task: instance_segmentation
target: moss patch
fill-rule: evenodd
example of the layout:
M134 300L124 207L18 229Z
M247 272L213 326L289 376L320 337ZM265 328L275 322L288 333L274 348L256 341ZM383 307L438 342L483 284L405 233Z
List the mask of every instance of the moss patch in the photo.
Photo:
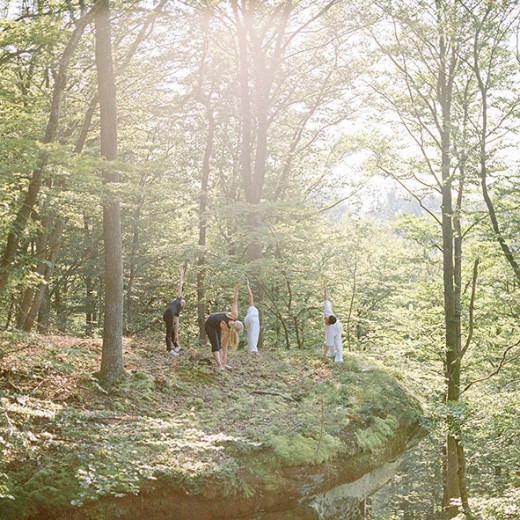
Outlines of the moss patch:
M266 442L272 447L275 455L279 459L281 463L287 466L320 464L325 462L342 450L343 445L339 439L329 434L325 434L317 439L305 436L300 433L293 435L284 435L276 436Z

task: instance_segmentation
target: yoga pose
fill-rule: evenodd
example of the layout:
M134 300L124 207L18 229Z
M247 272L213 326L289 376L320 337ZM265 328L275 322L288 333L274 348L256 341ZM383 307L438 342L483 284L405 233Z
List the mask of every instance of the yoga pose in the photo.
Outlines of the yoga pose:
M342 325L333 313L331 302L328 298L326 285L324 283L324 308L323 321L325 332L325 346L323 356L324 360L328 357L334 357L335 362L339 363L343 362L343 354L341 334L342 334Z
M230 369L232 368L227 364L228 344L235 348L238 344L238 334L243 330L243 326L242 322L238 320L238 295L240 284L239 278L236 283L232 307L230 312L220 312L209 315L205 322L205 330L211 344L213 357L219 370Z
M181 265L180 272L180 277L177 295L177 298L171 301L164 312L163 317L166 327L166 351L172 355L177 355L180 349L179 340L179 332L180 310L185 306L185 301L182 297L183 282L184 274L184 269ZM172 349L172 342L174 347Z
M249 284L249 280L247 278L246 283L249 299L249 305L247 313L245 317L244 322L246 328L247 334L248 345L250 352L257 354L258 352L258 343L260 331L259 313L257 308L255 307L253 295Z

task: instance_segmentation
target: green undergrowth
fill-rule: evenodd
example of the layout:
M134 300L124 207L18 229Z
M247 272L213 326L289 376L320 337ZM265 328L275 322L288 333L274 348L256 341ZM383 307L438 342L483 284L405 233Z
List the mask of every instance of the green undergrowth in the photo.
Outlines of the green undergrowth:
M217 373L205 348L184 351L178 358L169 357L157 343L137 339L125 345L126 379L109 389L103 388L93 375L98 368L101 349L100 341L75 338L2 335L0 339L0 450L0 518L22 520L92 504L101 497L119 497L166 484L191 495L248 497L284 488L283 468L304 465L317 466L338 458L366 454L373 458L381 457L392 438L398 436L403 424L417 420L421 407L382 369L367 366L363 360L349 355L343 365L322 362L318 352L264 352L256 358L241 350L231 354L234 370Z

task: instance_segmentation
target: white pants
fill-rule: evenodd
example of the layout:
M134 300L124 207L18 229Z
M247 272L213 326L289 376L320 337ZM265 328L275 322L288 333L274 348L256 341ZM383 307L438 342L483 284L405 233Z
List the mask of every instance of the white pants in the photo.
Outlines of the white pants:
M327 337L328 343L327 342L328 352L327 357L335 357L335 362L343 362L343 357L342 340L341 336L342 332L342 327L340 326L336 328L332 337L332 341Z
M247 333L248 345L250 352L258 352L257 346L259 338L260 330L259 313L257 308L253 306L250 306L244 320L245 325Z

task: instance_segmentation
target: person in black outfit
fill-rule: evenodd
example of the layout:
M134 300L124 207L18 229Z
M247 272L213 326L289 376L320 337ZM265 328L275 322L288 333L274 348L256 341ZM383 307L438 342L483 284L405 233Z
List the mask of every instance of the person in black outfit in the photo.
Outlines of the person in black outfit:
M241 280L237 279L231 312L220 312L209 315L205 322L205 330L212 347L212 354L219 370L232 369L227 363L228 343L233 347L238 346L238 334L243 330L243 326L242 322L238 320L238 294Z
M185 301L182 297L182 291L184 272L184 268L180 267L180 279L178 289L177 298L170 302L162 316L166 326L166 351L172 355L177 355L180 349L179 340L179 332L180 310L185 306Z

